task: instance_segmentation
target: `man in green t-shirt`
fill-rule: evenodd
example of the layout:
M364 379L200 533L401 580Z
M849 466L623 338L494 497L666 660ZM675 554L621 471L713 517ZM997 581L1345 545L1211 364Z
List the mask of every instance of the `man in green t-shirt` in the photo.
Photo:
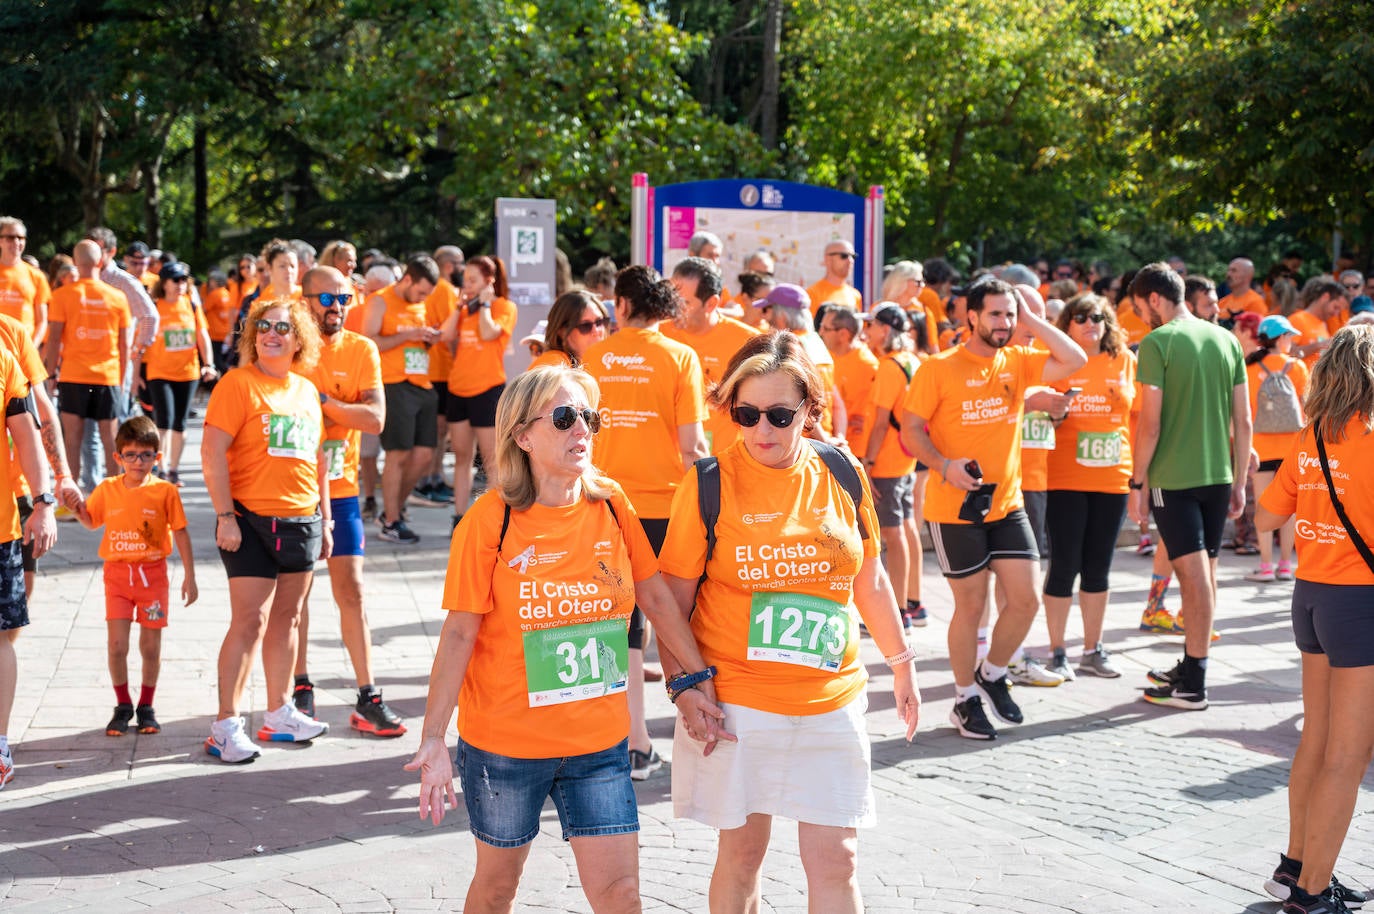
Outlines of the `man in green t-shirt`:
M1185 657L1170 671L1151 670L1144 699L1156 704L1192 710L1206 709L1205 675L1216 600L1216 564L1225 520L1243 512L1252 433L1246 372L1239 344L1231 333L1193 316L1184 303L1184 281L1165 263L1153 263L1139 270L1129 290L1140 312L1154 328L1139 345L1137 378L1142 387L1142 406L1136 439L1128 511L1133 522L1142 523L1150 508L1180 584L1182 608L1179 616L1186 616Z

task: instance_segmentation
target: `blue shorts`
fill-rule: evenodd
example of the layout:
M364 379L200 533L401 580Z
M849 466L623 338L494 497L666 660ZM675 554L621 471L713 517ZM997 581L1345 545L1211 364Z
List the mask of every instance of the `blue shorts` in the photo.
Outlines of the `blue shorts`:
M22 539L16 539L0 544L0 631L21 628L29 624L29 620L24 582L24 561L22 545Z
M472 833L481 842L506 849L528 845L539 832L539 820L546 798L553 796L565 839L634 833L639 830L637 804L630 774L628 739L606 750L579 756L544 759L519 759L487 752L470 745L460 738L455 757Z
M360 509L359 499L357 495L343 498L331 499L331 515L333 522L333 545L331 557L364 556L365 531Z

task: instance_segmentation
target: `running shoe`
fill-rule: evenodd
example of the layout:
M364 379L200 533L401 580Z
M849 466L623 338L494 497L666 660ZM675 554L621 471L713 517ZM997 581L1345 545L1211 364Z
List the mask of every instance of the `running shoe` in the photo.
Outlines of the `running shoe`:
M371 521L375 519L377 514L377 505L375 497L366 497L360 510L361 516L366 521Z
M1122 675L1111 661L1110 655L1099 641L1094 651L1083 653L1078 665L1078 671L1098 676L1104 678L1118 678Z
M1327 891L1343 903L1351 910L1357 910L1363 907L1368 900L1368 893L1350 888L1344 885L1333 875L1330 886Z
M1181 608L1175 619L1175 633L1184 633L1185 629L1183 613ZM1221 636L1214 628L1211 633L1211 641L1216 642Z
M106 735L114 737L122 736L127 732L128 726L134 716L135 711L133 705L121 703L116 705L112 717L106 727Z
M15 771L11 753L7 746L4 750L0 750L0 790L14 778Z
M452 504L454 497L454 488L441 480L431 486L430 491L433 496L442 500L448 504Z
M662 766L662 759L652 746L648 754L637 750L630 750L631 774L632 780L647 780L651 774Z
M949 719L962 737L971 739L992 740L996 738L997 732L984 711L981 697L974 695L962 701L957 701L950 713Z
M315 715L314 685L308 679L303 682L297 682L294 687L292 697L292 702L296 709L306 716L313 719Z
M408 504L424 507L443 507L451 503L451 499L445 501L435 496L429 486L416 486L407 498Z
M1065 648L1053 648L1048 670L1052 673L1058 675L1065 681L1074 681L1076 677L1074 672L1068 661Z
M1009 664L1008 669L1008 675L1013 683L1020 685L1039 687L1054 687L1062 684L1066 678L1049 669L1037 659L1027 654Z
M150 705L140 705L136 707L137 725L137 733L142 734L155 734L160 733L161 727L155 716L154 708Z
M263 724L257 732L257 738L265 741L288 742L307 742L328 732L329 725L305 716L290 703L283 705L274 711L269 711L264 715Z
M1279 563L1275 569L1275 578L1279 581L1290 581L1294 579L1293 569L1290 565Z
M919 605L912 607L909 602L908 605L902 609L902 618L904 630L909 631L913 628L918 627L926 627L928 624L928 613L924 606Z
M1297 885L1301 870L1301 864L1281 853L1279 865L1274 872L1271 878L1265 881L1264 888L1267 893L1276 899L1282 901L1288 900L1290 893Z
M1156 546L1152 538L1149 534L1142 534L1139 539L1136 549L1136 554L1142 556L1153 556L1156 550Z
M232 764L243 764L251 762L260 755L258 748L249 738L245 730L245 722L243 717L239 716L213 722L211 732L205 743L205 750L209 755L219 758L222 762Z
M1171 686L1182 682L1184 661L1180 660L1171 668L1167 670L1150 669L1147 673L1147 678L1154 686Z
M419 542L420 537L409 528L403 518L391 524L382 523L382 528L378 536L383 541L399 544L412 545Z
M1162 607L1157 609L1146 609L1142 615L1139 630L1146 632L1172 634L1179 632L1175 618L1167 609Z
M1143 699L1153 704L1187 710L1198 711L1206 709L1208 705L1206 688L1194 692L1186 691L1181 682L1169 685L1163 685L1145 689L1143 693Z
M1261 564L1258 569L1245 575L1244 580L1255 583L1271 583L1275 581L1276 577L1275 571L1271 565Z
M180 476L179 470L168 470L165 477L166 481L179 488L183 487L183 483Z
M990 705L995 716L1006 723L1021 724L1024 718L1020 708L1011 696L1009 678L1006 674L995 680L989 680L984 677L981 663L975 668L974 681L975 686Z
M1281 914L1347 914L1352 909L1330 888L1315 897L1295 885L1290 892L1289 897L1282 905L1280 909Z
M407 731L400 716L390 709L383 700L380 691L375 691L366 697L360 693L353 713L350 718L350 725L353 729L380 737L399 737Z

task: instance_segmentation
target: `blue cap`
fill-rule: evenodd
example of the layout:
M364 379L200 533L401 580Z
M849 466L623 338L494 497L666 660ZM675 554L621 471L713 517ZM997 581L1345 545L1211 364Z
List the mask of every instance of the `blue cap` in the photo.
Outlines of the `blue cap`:
M1300 335L1287 318L1281 315L1272 315L1262 318L1258 330L1258 335L1273 339L1277 339L1285 334Z

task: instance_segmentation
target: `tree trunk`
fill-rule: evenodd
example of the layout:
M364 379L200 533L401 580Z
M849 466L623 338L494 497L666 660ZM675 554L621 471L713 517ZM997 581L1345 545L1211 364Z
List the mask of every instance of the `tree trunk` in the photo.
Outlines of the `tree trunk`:
M778 147L778 115L780 72L780 41L782 22L782 0L767 0L763 45L760 137L764 148L772 150Z
M140 164L144 194L144 206L145 240L151 249L162 249L160 213L160 165L163 156L159 155L153 159Z
M194 204L192 250L197 257L204 257L208 253L208 179L207 158L208 132L201 119L197 119L194 132L193 149Z

